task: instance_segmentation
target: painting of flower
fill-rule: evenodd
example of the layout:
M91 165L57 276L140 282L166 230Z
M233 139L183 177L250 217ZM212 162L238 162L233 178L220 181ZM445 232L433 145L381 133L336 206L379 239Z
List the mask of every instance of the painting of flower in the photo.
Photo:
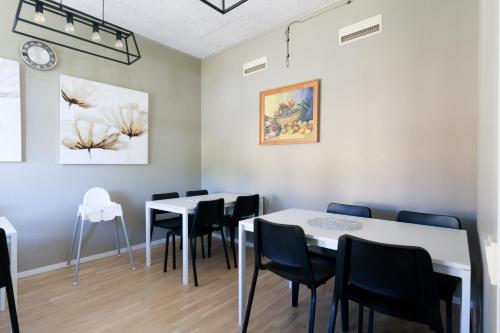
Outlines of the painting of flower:
M142 92L114 86L102 83L61 75L60 86L60 164L148 164L148 94Z
M5 162L18 162L22 160L21 116L20 87L20 81L19 62L0 58L0 161Z
M260 93L260 144L280 144L303 143L313 143L318 142L319 124L318 112L319 92L319 80L314 80L274 89L268 90Z
M147 132L148 118L148 114L145 112L140 110L138 104L134 103L127 104L129 105L120 106L116 112L110 112L106 113L107 119L109 123L119 130L123 134L127 136L131 139L142 135Z

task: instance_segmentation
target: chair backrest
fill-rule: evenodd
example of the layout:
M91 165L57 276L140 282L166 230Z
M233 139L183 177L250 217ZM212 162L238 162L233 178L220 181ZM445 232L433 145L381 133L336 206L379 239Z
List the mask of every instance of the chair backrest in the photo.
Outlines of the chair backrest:
M163 200L170 199L179 198L180 196L178 192L172 192L168 193L152 194L152 199L153 201L158 200Z
M152 200L154 201L159 200L163 200L170 199L179 198L180 196L178 192L172 192L168 193L152 194ZM155 220L155 216L159 214L163 214L166 212L160 210L152 209L151 211L153 215L152 217L153 219L153 224Z
M261 218L254 218L254 242L255 264L258 268L262 268L262 256L278 264L295 268L300 268L304 273L305 281L314 282L305 234L303 230L300 226L292 225L279 224L267 221Z
M90 189L85 193L83 201L83 205L89 208L97 208L109 205L112 203L112 202L109 194L105 189L96 187Z
M371 218L372 216L371 209L368 207L363 206L351 205L336 203L330 203L327 208L327 212L329 213L345 215L362 217Z
M205 201L199 201L196 208L191 233L192 231L192 237L196 235L199 232L207 232L211 231L211 227L216 224L221 224L223 220L224 216L224 199L220 199Z
M5 230L1 228L0 229L0 288L5 287L8 282L7 274L10 274L10 260L9 256L7 240Z
M407 211L400 211L397 216L397 221L400 222L425 225L442 227L456 229L461 229L461 223L459 219L455 217L451 216L439 215L423 213Z
M192 191L187 191L186 194L187 197L193 196L206 195L208 194L208 191L206 190L194 190Z
M237 197L232 216L233 219L240 220L245 218L249 218L253 216L257 217L259 212L259 194L247 196L239 196Z
M429 324L440 322L439 311L439 298L430 255L424 248L392 245L373 242L348 235L344 235L339 238L338 246L337 265L335 288L340 298L349 297L350 290L357 288L369 293L373 297L380 296L386 299L401 300L418 304L425 310L427 320Z

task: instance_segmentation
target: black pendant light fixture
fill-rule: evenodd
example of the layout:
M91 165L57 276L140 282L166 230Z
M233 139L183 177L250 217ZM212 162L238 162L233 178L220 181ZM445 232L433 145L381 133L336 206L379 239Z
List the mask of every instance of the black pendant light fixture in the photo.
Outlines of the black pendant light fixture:
M228 5L226 2L229 2L229 0L199 0L209 6L215 10L222 14L225 14L239 6L248 1L249 0L241 0ZM217 4L214 3L219 3Z
M134 33L104 20L104 0L102 0L102 17L98 18L65 5L61 1L45 0L19 0L13 25L12 32L84 53L124 64L130 65L141 58L137 42Z

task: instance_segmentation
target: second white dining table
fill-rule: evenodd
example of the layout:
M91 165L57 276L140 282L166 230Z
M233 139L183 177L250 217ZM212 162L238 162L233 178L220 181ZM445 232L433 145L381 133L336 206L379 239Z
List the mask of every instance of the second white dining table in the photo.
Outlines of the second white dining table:
M194 212L199 201L213 200L223 198L226 209L234 206L238 197L246 194L228 193L214 193L212 194L163 200L149 201L146 202L146 223L145 227L146 235L146 265L151 267L151 239L150 235L151 221L151 209L155 209L161 211L180 214L182 215L182 234L183 244L189 244L188 235L188 215L194 213ZM184 246L182 253L182 264L183 284L189 284L189 246ZM259 197L259 215L262 215L263 205L263 197Z
M309 243L336 250L339 237L346 234L376 242L391 244L421 247L428 251L432 259L434 271L461 278L461 300L460 333L469 333L470 317L471 267L467 235L467 231L390 221L333 214L309 210L297 209L287 209L282 211L260 216L265 220L276 223L295 225L302 227ZM239 289L238 315L240 326L243 322L246 303L246 232L254 232L254 218L240 221L239 226ZM359 229L348 231L341 231L331 226L341 227L346 226L357 225Z

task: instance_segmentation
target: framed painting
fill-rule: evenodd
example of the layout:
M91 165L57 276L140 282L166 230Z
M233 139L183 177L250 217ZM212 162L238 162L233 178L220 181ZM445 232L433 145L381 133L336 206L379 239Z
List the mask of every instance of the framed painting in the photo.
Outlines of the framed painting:
M313 80L260 92L260 144L284 144L307 143L317 143L319 139L319 80Z
M64 75L61 75L59 96L60 102L60 164L148 164L148 94L143 92Z
M18 162L22 161L21 117L20 86L20 79L19 62L0 58L0 162Z

